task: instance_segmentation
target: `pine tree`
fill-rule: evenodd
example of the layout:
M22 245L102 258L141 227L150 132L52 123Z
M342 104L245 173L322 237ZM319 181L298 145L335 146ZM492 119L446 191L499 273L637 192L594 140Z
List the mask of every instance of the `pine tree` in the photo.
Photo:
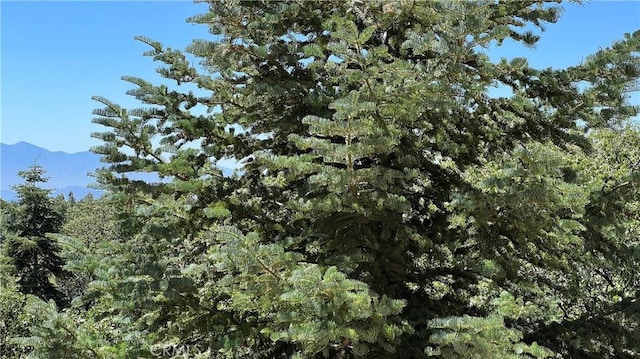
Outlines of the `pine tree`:
M13 269L10 264L10 260L0 249L0 334L0 359L19 358L29 353L27 349L14 345L10 342L13 337L28 335L31 322L25 314L24 308L27 300L26 296L19 291L16 283L17 279L12 275ZM2 248L4 239L7 237L7 223L12 222L13 216L14 206L9 202L0 199L0 248Z
M72 191L70 191L67 196L67 200L71 206L75 205L76 201L75 197Z
M25 294L32 294L44 300L54 300L59 307L67 306L67 301L53 281L64 276L63 261L59 256L60 249L56 241L47 235L59 232L65 220L65 208L60 202L49 197L53 190L40 188L37 184L47 182L43 166L34 165L25 171L21 171L17 174L24 179L25 183L14 186L18 198L12 220L5 224L8 235L3 245L3 249L14 272L20 291Z
M492 2L457 2L209 1L209 11L189 21L208 26L215 39L194 41L187 51L200 58L205 71L198 71L182 53L145 37L137 38L152 48L146 54L167 65L157 71L178 85L176 90L133 77L123 77L138 87L129 92L147 107L128 111L102 97L94 98L106 107L95 111L97 123L109 128L96 136L105 142L95 149L110 166L99 173L101 184L113 191L128 222L126 236L86 258L100 257L88 292L96 302L84 319L67 319L65 333L73 332L71 323L95 323L93 331L77 329L76 336L92 333L93 339L72 342L78 352L90 348L149 357L154 346L196 345L224 358L333 357L444 358L515 357L616 358L638 356L638 253L637 148L618 140L625 137L635 144L639 132L625 123L639 111L625 100L639 76L640 31L629 35L575 67L535 70L522 58L492 62L484 51L491 43L512 40L533 47L539 37L526 28L556 22L561 9L544 1ZM225 178L215 162L230 157L243 161L242 173ZM155 172L168 181L153 183L129 179L132 172ZM513 96L491 97L489 89L496 85L511 88ZM202 95L180 90L181 84L196 85ZM199 104L209 110L205 115L194 111ZM100 336L94 328L107 328L108 335Z

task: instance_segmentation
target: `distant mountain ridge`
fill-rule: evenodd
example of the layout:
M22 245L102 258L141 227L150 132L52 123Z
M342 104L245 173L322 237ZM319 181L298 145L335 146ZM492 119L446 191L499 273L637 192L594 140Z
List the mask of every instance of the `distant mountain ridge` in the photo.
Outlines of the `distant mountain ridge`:
M96 182L90 174L106 165L100 161L101 156L88 151L73 153L68 153L60 151L50 151L44 148L25 142L19 142L12 145L0 144L0 198L11 201L15 199L15 194L12 189L14 185L23 183L23 179L18 176L18 172L26 169L35 164L43 166L49 179L42 187L54 189L54 196L61 194L66 197L71 191L76 199L81 199L90 193L97 197L101 195L101 191L88 187ZM154 174L141 174L131 177L133 178L154 181L158 179ZM228 176L233 173L233 169L221 167L224 175Z
M54 195L62 194L66 196L71 191L76 198L82 198L90 193L96 196L101 195L101 191L88 187L96 180L89 174L104 166L100 161L100 156L88 151L73 153L68 153L60 151L50 151L44 148L25 142L19 142L12 145L0 144L0 183L1 197L6 200L16 199L11 186L23 183L23 179L16 174L35 164L43 166L49 179L42 187L54 189Z

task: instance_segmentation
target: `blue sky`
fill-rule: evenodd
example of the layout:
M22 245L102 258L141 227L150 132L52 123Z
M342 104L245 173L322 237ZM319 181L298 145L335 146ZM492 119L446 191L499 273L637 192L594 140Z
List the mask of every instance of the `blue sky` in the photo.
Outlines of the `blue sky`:
M52 1L42 2L1 0L0 5L0 59L1 89L0 100L1 142L7 144L26 141L48 149L69 152L83 151L101 143L90 137L90 133L102 131L102 127L91 123L92 110L101 106L89 98L94 95L103 96L125 107L137 107L139 103L124 93L134 86L119 79L124 75L137 76L156 83L161 81L154 69L160 65L141 55L149 46L133 40L136 35L147 36L169 47L182 50L195 38L206 38L210 36L205 26L186 23L187 17L204 12L207 6L189 1L142 1L138 2ZM640 29L640 1L596 1L581 5L564 3L565 12L558 23L549 25L537 47L533 50L506 42L504 46L491 52L491 58L525 56L533 67L564 67L578 64L587 56L621 38L623 33ZM634 94L632 102L640 104L640 94Z

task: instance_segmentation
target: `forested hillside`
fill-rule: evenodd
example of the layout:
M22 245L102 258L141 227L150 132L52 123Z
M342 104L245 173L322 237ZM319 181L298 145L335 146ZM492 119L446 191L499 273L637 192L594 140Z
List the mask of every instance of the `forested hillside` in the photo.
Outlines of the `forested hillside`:
M36 166L23 170L16 203L2 202L0 276L0 358L294 358L639 358L640 354L640 130L633 120L640 110L628 101L640 83L640 32L620 35L620 40L567 69L533 68L524 57L494 62L486 55L489 47L510 40L534 47L545 25L563 20L557 1L210 1L208 11L187 20L210 29L211 39L194 40L185 52L201 59L199 64L189 63L185 54L141 35L157 70L172 86L124 75L141 107L128 110L99 95L93 121L105 130L94 136L104 143L92 149L107 165L97 176L106 196L68 201L48 197L45 169ZM216 164L231 157L242 163L242 171L226 176ZM130 175L143 172L159 176L163 181L144 181ZM508 89L509 95L496 95L495 88Z

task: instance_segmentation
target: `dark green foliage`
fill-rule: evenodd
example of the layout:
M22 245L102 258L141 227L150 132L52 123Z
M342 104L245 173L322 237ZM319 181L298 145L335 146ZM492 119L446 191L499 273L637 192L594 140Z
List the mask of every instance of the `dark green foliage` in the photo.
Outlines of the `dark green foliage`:
M75 205L76 201L74 194L70 191L67 196L67 200L71 206Z
M13 338L27 336L30 334L29 330L38 321L38 317L32 313L28 313L25 309L29 300L33 300L36 298L22 294L19 290L14 278L9 277L6 272L4 265L7 258L0 257L0 291L0 358L5 359L22 358L28 354L31 348L20 346L13 342Z
M167 65L157 71L166 78L198 87L198 94L125 76L137 88L129 92L147 107L128 111L102 97L93 98L104 105L94 122L108 127L105 133L93 134L105 142L95 149L109 166L98 174L103 186L114 192L120 239L95 243L68 268L92 277L73 314L45 311L56 324L36 329L32 342L41 341L34 353L41 356L152 357L156 347L196 346L217 357L240 358L362 357L383 358L545 358L628 358L640 356L638 293L639 284L638 195L639 131L627 123L639 110L626 102L627 93L639 79L640 31L568 69L533 69L524 58L491 62L483 50L492 43L512 39L533 47L538 37L524 28L558 20L559 8L544 1L492 2L456 2L210 1L208 12L189 21L208 26L215 40L197 40L186 50L200 58L205 71L194 68L182 53L143 37L137 39L152 46L146 54ZM224 158L241 159L243 173L225 178L215 163ZM166 180L155 184L130 179L135 172L154 172ZM512 97L491 97L488 91L495 85L511 88Z
M48 233L58 233L64 222L64 212L55 207L63 206L58 202L48 196L54 191L38 187L38 183L46 183L48 179L45 175L45 168L35 165L26 170L17 174L25 180L24 184L13 186L18 198L17 205L12 219L5 224L8 230L14 232L19 236L42 236Z
M62 278L65 274L63 268L64 262L59 255L60 249L56 240L47 236L52 233L58 233L61 229L65 219L65 205L63 200L50 198L49 194L53 191L38 187L38 184L46 182L45 171L41 166L34 165L30 169L17 173L24 179L25 183L14 187L18 197L18 201L7 217L7 221L2 224L7 233L2 245L2 249L9 260L12 270L12 274L16 277L19 290L25 294L33 294L46 301L52 299L61 307L67 305L67 300L55 283L55 277Z

